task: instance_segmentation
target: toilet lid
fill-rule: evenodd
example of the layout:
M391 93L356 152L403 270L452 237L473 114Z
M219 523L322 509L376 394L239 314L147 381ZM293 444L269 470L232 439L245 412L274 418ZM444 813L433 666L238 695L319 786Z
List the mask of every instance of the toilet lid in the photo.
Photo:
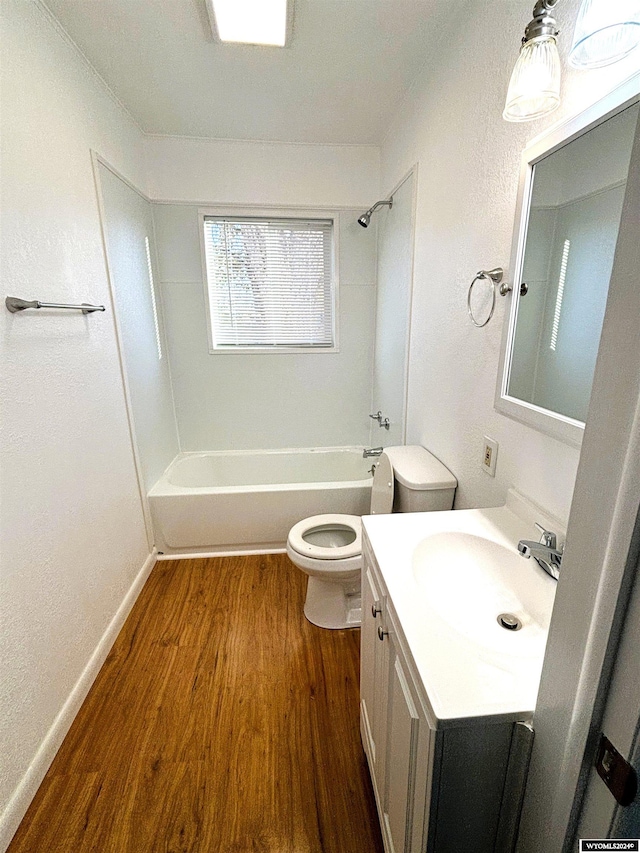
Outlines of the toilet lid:
M321 560L338 560L360 555L362 550L362 542L361 535L362 525L360 516L341 514L324 514L307 518L299 522L291 528L288 537L288 544L295 551L305 556ZM313 539L322 539L323 532L333 529L346 533L346 540L353 538L351 542L339 547L317 544Z
M383 452L377 460L373 480L371 500L370 514L386 514L391 513L393 504L394 490L394 476L392 466L388 456Z

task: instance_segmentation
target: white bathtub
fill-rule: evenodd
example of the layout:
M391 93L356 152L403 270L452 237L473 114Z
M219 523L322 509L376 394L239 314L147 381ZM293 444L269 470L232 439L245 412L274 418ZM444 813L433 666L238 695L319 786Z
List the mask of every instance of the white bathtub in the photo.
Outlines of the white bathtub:
M233 552L284 549L289 529L298 521L312 515L332 512L362 515L369 511L372 459L362 459L362 447L320 449L186 453L179 455L149 492L149 497L158 550L165 553L192 552Z

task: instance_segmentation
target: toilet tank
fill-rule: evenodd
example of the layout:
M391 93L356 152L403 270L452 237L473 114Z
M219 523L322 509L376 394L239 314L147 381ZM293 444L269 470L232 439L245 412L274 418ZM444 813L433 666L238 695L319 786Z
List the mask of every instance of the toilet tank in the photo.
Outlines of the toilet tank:
M457 480L449 470L427 450L420 446L394 446L385 448L385 452L389 458L394 470L395 489L393 512L415 512L452 510Z

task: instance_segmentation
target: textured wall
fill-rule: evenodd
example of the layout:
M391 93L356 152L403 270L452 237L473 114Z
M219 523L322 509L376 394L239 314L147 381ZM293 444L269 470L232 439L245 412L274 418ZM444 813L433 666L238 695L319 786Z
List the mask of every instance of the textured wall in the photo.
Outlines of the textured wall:
M8 839L40 779L24 775L149 553L129 436L103 252L90 153L96 147L133 180L143 185L141 141L137 128L112 101L35 2L8 0L2 4L2 273L4 294L62 302L94 301L109 306L105 314L30 312L19 316L0 311L1 507L0 635L2 658L0 709L0 812L0 850ZM57 744L49 742L37 765L42 770Z
M531 0L502 0L492 6L493 15L486 15L486 4L475 0L468 4L466 23L444 39L440 51L433 55L396 116L382 148L382 192L388 191L415 161L419 162L414 289L407 442L426 445L455 473L459 480L456 507L500 505L512 485L562 518L568 517L579 452L495 412L493 407L503 319L508 300L499 298L495 316L485 329L475 329L466 315L466 296L469 282L478 269L509 265L510 252L521 152L527 141L563 116L581 110L634 71L633 60L593 72L569 72L565 61L562 109L546 119L522 125L507 124L501 117L506 91L524 26L530 18ZM566 56L580 0L570 0L558 5L561 53ZM491 479L479 468L484 433L500 442L496 479Z

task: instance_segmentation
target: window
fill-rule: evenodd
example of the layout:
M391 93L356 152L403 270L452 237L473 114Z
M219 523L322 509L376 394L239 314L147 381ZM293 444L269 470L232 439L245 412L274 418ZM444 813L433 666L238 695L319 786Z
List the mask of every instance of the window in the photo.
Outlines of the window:
M203 222L207 289L213 351L252 349L263 351L312 350L335 350L335 294L333 270L333 220L205 216Z

